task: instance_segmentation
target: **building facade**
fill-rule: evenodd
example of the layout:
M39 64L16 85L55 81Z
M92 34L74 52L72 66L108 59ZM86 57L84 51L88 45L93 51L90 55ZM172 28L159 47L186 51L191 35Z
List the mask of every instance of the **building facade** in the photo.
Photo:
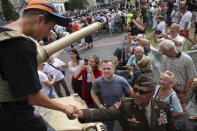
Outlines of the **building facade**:
M96 6L96 0L87 0L87 1L89 4L89 6Z
M59 12L60 14L64 14L65 12L65 8L64 3L70 1L68 0L47 0L50 2L54 5Z
M16 12L19 12L20 16L21 16L24 9L27 5L30 0L10 0L10 1L13 5ZM64 4L66 2L68 2L68 0L47 0L54 5L59 12L61 14L65 13L65 9Z

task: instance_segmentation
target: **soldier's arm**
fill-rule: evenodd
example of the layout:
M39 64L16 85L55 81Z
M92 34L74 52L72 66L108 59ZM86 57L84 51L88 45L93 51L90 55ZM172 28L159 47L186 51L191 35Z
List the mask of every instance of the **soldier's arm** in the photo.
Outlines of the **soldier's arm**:
M119 109L118 109L114 106L111 107L107 109L96 109L92 110L88 109L83 109L79 111L77 115L78 115L79 121L83 123L90 122L97 122L101 121L100 122L112 120L116 120L120 118L120 113Z

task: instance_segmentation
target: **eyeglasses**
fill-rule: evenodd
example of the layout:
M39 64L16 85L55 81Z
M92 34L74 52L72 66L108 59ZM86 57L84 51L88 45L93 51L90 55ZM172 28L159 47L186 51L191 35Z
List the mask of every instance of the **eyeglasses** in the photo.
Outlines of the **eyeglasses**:
M134 87L133 88L136 94L138 91L140 95L144 95L154 92L154 90L148 91L140 90Z

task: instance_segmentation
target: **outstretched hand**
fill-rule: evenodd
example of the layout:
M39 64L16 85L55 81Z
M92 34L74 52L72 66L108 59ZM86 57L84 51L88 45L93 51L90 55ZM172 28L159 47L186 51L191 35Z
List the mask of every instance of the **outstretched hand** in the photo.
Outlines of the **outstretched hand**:
M77 118L77 114L79 111L79 109L74 105L68 104L70 105L66 105L65 108L64 113L68 115L67 116L70 120L75 119Z

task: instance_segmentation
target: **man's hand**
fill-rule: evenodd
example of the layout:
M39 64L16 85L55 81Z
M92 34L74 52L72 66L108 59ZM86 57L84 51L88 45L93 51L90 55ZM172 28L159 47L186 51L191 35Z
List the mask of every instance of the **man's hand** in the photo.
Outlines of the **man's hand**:
M124 61L123 57L122 59L121 57L120 63L123 63Z
M77 114L79 111L79 110L76 106L69 104L70 105L66 105L64 111L63 111L66 115L67 113L67 117L72 120L73 119L77 118Z
M78 112L76 114L77 117L83 119L84 117L83 111L82 110L78 110Z
M133 67L131 66L127 66L127 70L133 70Z
M87 71L88 67L88 64L87 66L85 62L81 67L81 70L86 69Z
M58 69L60 69L62 67L59 65L55 67Z
M133 40L139 40L141 38L138 36L131 36L130 39Z
M106 109L106 106L102 104L101 104L97 106L99 107L97 108L102 109Z
M52 75L52 77L55 81L56 79L56 75Z
M162 32L161 36L166 39L169 39L170 41L170 38L167 34L163 33Z

